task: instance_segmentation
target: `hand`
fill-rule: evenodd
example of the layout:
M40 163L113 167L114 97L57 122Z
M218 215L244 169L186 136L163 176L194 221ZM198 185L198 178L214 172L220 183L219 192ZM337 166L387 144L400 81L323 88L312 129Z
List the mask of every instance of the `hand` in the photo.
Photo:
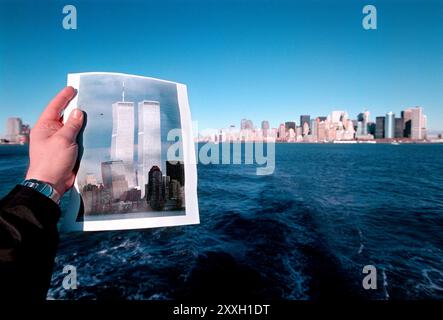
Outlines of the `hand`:
M26 175L26 179L36 179L49 184L62 196L73 184L75 179L75 174L74 169L77 161L78 151L77 136L83 125L84 116L82 111L78 109L74 109L71 113L67 122L64 126L60 114L65 109L69 102L76 94L75 88L70 87L64 87L48 105L41 115L31 132L30 137L30 163L28 171Z

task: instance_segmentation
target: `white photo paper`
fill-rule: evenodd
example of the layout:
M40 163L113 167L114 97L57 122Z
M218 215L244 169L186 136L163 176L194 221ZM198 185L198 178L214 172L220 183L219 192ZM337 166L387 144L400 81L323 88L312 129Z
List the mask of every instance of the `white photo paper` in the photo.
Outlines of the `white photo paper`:
M64 121L68 118L71 111L75 108L84 110L86 123L79 139L79 156L81 160L74 186L71 190L69 203L60 223L60 231L90 231L132 229L173 226L199 223L199 215L197 195L197 176L191 117L186 86L178 83L146 77L115 73L93 73L68 74L68 85L77 89L77 94L65 110Z

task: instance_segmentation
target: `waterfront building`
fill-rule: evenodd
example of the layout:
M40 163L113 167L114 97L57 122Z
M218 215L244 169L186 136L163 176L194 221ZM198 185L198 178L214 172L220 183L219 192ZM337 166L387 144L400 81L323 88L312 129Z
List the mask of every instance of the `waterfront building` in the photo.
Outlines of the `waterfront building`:
M320 117L318 117L317 120L317 137L318 141L324 141L326 138L326 126L325 121L320 121Z
M303 136L305 136L309 135L310 131L310 127L308 123L309 122L303 122L302 133Z
M393 112L389 112L386 114L385 121L385 128L384 137L388 139L392 139L394 138L395 130L395 115Z
M11 117L7 119L6 130L5 139L9 141L11 143L16 143L20 142L20 136L22 133L22 122L21 118L15 117Z
M410 112L411 120L411 139L416 140L421 140L426 138L426 130L425 117L423 112L423 108L419 107L414 107L416 108L411 108L406 110Z
M394 137L397 138L403 138L404 125L403 120L402 118L395 118L395 122Z
M286 129L285 124L280 124L279 128L278 129L278 140L281 141L286 141Z
M337 125L342 122L342 118L345 113L344 111L332 111L330 118L331 123L335 125Z
M300 125L303 129L303 135L308 135L309 133L311 122L310 115L301 115L300 118ZM305 123L306 123L308 127L308 131L309 132L305 133Z
M293 121L288 121L286 122L285 123L285 128L287 132L291 129L293 129L295 133L296 129L296 123Z
M375 132L375 138L378 139L383 139L385 136L385 117L378 116L380 117L376 117Z
M270 128L269 121L265 120L263 120L261 124L261 128L263 136L264 138L265 136L265 138L269 136L269 132Z

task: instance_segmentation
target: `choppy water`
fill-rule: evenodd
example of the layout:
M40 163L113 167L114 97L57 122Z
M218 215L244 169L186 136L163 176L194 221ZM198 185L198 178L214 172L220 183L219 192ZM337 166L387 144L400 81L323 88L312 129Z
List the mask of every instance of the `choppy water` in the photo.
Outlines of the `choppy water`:
M278 144L276 148L276 170L272 176L256 176L255 166L237 165L198 165L199 183L198 187L201 225L133 231L82 233L62 235L49 298L102 298L151 299L199 298L205 299L247 297L298 299L332 299L354 297L369 299L443 299L443 145L322 145ZM21 180L27 164L26 148L0 146L0 196ZM378 271L378 290L362 290L363 265L374 264ZM77 266L78 289L69 291L62 288L63 267L68 264Z

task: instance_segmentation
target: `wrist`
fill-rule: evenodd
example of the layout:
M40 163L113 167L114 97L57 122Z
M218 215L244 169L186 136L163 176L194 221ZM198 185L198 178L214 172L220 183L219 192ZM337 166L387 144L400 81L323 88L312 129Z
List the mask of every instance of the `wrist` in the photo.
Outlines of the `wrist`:
M45 196L49 198L58 204L63 194L58 191L53 184L44 180L36 178L26 176L25 180L21 183L21 185L32 188L33 189L39 192Z

